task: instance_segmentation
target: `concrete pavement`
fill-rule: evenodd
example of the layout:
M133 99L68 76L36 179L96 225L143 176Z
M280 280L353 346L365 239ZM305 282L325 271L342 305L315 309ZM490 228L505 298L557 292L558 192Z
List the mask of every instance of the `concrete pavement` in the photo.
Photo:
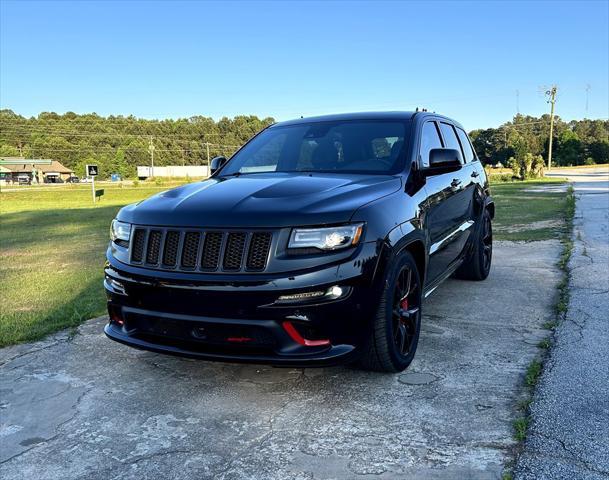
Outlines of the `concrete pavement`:
M200 362L139 351L111 342L101 333L105 317L84 323L74 336L65 331L37 343L0 349L0 477L5 480L30 478L59 479L120 479L165 478L264 479L500 479L504 463L513 457L514 446L512 423L516 416L515 406L522 392L524 370L537 353L537 343L549 334L541 325L552 319L560 272L554 267L561 249L558 242L496 243L493 270L485 282L448 281L427 300L419 349L411 369L399 375L384 375L347 368L287 369Z
M555 343L537 389L531 409L532 419L524 451L519 459L515 478L525 480L562 479L579 480L609 479L609 171L606 167L590 170L557 171L554 175L567 176L573 182L577 199L574 227L575 248L569 266L571 273L570 288L571 296L566 317L555 333Z

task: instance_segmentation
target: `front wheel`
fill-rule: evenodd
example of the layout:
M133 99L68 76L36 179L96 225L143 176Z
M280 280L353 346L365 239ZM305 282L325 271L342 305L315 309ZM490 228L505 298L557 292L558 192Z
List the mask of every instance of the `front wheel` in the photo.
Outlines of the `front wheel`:
M493 242L491 216L489 211L485 209L482 215L480 227L478 228L471 251L454 275L458 278L479 281L487 278L490 271L492 259L492 246Z
M364 348L364 352L360 361L361 366L369 370L394 373L402 371L408 367L414 358L418 343L421 321L421 310L422 292L420 276L414 259L410 252L404 250L392 261L385 274L383 289L377 311L373 321L373 328Z

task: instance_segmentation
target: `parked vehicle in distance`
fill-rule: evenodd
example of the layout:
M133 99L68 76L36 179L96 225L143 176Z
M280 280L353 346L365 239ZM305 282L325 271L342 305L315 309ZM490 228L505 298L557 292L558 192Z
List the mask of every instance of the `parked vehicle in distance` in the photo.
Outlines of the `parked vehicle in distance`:
M80 180L78 176L71 176L65 181L68 183L80 183Z
M19 174L17 177L17 181L18 185L31 185L31 179L30 175L26 174Z
M256 135L228 160L219 156L212 161L210 179L162 192L142 202L124 207L112 223L104 279L110 319L104 330L109 338L134 347L202 359L262 363L290 366L316 366L355 362L375 371L400 372L412 362L418 344L423 299L450 275L473 280L485 280L491 267L494 206L485 173L462 126L449 118L426 112L393 112L334 115L276 123Z

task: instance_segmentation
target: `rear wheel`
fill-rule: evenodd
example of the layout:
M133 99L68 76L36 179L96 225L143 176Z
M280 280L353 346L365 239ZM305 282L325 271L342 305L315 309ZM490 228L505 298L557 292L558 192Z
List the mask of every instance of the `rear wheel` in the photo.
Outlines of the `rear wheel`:
M370 370L386 372L399 372L407 368L414 358L418 343L421 320L421 309L422 291L420 277L415 261L409 251L403 251L392 263L385 275L383 288L378 309L375 315L373 329L367 342L360 362L363 367Z
M455 277L470 280L483 280L487 278L490 271L492 260L492 242L493 244L491 217L489 211L485 209L482 217L480 226L478 230L470 253L456 272Z

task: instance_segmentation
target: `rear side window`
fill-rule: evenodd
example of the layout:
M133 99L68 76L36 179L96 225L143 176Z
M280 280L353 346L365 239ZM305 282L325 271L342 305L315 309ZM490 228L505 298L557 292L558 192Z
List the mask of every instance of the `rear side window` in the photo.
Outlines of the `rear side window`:
M429 154L432 149L437 148L442 148L442 144L435 122L427 122L423 125L421 139L420 154L423 168L429 166Z
M475 155L473 149L466 133L462 129L458 128L456 130L463 150L464 158L465 162L471 162L475 160Z
M440 124L441 128L443 137L446 144L446 148L453 149L461 152L461 147L453 126L449 124L443 122Z

